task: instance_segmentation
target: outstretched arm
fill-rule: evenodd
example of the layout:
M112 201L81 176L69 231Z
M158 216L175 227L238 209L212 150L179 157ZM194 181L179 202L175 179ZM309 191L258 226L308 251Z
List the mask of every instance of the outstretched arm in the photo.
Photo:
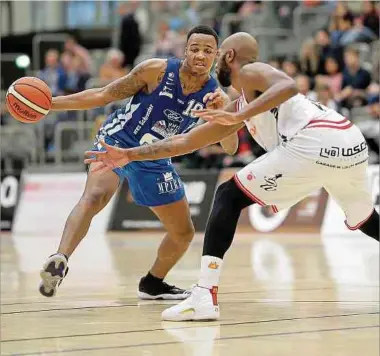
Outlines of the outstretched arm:
M114 101L122 100L132 96L144 88L161 80L166 68L166 61L161 59L152 59L143 62L135 67L129 74L113 82L102 88L90 89L72 95L53 97L52 110L56 111L67 110L86 110L104 106Z
M154 160L183 155L193 152L201 148L220 142L220 141L238 131L245 124L241 123L227 127L226 126L213 123L206 123L195 128L187 134L179 135L148 145L137 147L127 150L126 154L130 162L131 161Z
M174 157L187 154L206 146L216 143L229 136L240 129L245 124L239 123L235 125L227 126L220 125L213 123L206 123L195 128L187 134L178 135L152 144L128 149L122 149L108 145L103 142L101 143L107 150L102 152L96 151L89 151L85 152L85 156L90 158L85 159L85 163L88 164L98 161L104 162L99 166L99 170L109 170L119 166L123 166L128 163L134 161L154 160ZM235 102L228 104L227 110L234 110L235 106Z
M281 104L298 93L294 80L282 72L275 69L268 64L256 62L258 63L249 64L243 67L240 72L240 79L243 84L243 88L245 93L261 92L262 94L252 101L236 114L229 114L224 111L214 110L198 110L195 115L207 121L210 121L225 125L231 125L248 119L273 108Z

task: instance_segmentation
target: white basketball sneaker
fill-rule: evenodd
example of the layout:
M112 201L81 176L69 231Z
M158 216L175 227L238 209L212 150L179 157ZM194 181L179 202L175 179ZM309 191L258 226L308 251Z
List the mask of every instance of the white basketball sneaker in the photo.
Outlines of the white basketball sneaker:
M182 302L163 311L161 316L163 320L172 321L212 320L216 320L220 317L217 295L218 287L214 287L211 289L201 287L197 285L193 289L190 297Z

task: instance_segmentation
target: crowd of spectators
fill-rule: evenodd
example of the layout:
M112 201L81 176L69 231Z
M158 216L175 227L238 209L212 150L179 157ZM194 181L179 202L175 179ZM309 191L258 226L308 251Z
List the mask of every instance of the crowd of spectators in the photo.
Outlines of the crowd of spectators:
M299 91L311 99L319 102L356 120L370 143L372 162L379 162L379 150L378 137L373 134L379 132L379 62L380 54L379 45L371 46L379 41L379 6L375 1L362 0L359 11L353 13L346 2L336 1L327 26L318 30L312 37L304 40L300 52L292 57L270 59L269 64L285 72L296 81ZM141 52L146 34L153 36L153 51L152 56L164 58L172 56L183 58L187 30L200 22L200 13L203 9L203 2L197 1L176 2L172 1L151 2L152 10L155 16L151 19L141 2L130 1L121 5L118 11L120 17L119 48L109 49L101 65L96 65L88 50L71 38L66 41L63 52L59 53L56 49L50 49L45 53L45 66L38 72L38 76L48 84L54 95L65 95L83 90L88 86L89 80L95 78L98 85L104 85L127 74L134 66ZM239 133L240 143L238 153L233 157L226 156L218 145L206 148L180 161L188 167L213 167L240 166L263 153L244 128ZM220 3L212 22L216 30L220 32L221 18L227 13L235 13L247 18L264 11L266 4L262 1L229 1ZM57 122L77 119L76 112L60 113L52 128L47 131L46 150L54 150L53 134L54 126ZM285 1L276 5L280 21L285 25L294 8L294 2ZM94 111L91 118L99 123L104 119L104 111ZM322 5L323 1L299 1L306 7L316 7ZM358 108L363 108L359 116L354 119L351 113ZM239 23L232 23L230 31L239 31ZM2 104L2 119L6 110Z

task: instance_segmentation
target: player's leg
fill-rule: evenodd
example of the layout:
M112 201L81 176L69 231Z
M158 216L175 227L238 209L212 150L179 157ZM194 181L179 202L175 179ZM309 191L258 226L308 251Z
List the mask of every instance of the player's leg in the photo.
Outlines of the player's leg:
M346 170L338 175L336 179L326 184L326 189L329 193L338 203L345 213L346 217L345 225L351 230L359 230L368 236L378 241L379 241L379 215L374 208L371 193L368 186L368 180L366 170L367 165L363 164L362 166Z
M185 301L164 311L162 315L163 319L168 320L186 320L209 319L217 319L219 316L219 307L217 301L217 288L224 256L232 243L238 221L242 210L253 203L238 187L233 178L220 185L216 192L212 209L207 225L204 239L203 254L201 261L201 274L197 287L193 289L191 297Z
M161 221L167 232L159 247L156 259L152 267L147 275L141 279L139 286L139 290L138 294L141 299L184 299L189 296L189 292L185 290L164 283L163 280L167 274L183 255L189 247L194 235L194 227L192 222L188 203L186 198L182 198L180 201L152 208L151 209Z
M218 187L206 229L199 281L189 298L181 303L166 310L162 314L162 319L176 321L217 319L219 315L219 307L217 301L217 290L223 262L223 257L231 245L241 211L255 202L261 205L272 205L275 211L291 206L318 188L321 184L316 181L310 167L313 162L303 160L296 157L288 157L282 149L278 149L256 160L244 168L235 175L235 179L232 179Z
M93 171L95 165L101 163L95 163L90 166L84 193L79 201L71 212L66 222L59 247L56 254L50 256L44 264L41 273L42 282L39 289L42 295L49 297L54 296L57 288L67 273L68 269L67 264L68 259L77 247L87 233L93 217L105 207L117 189L119 182L119 177L113 172L101 174Z

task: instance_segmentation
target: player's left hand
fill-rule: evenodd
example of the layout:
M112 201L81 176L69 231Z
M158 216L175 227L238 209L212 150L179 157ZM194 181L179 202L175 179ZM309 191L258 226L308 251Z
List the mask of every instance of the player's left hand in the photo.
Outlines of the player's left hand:
M126 149L122 149L108 144L101 140L99 142L105 149L105 151L85 151L85 157L87 157L84 161L85 164L89 164L97 162L103 163L98 165L92 170L102 173L113 170L113 169L124 166L130 162Z
M208 93L204 96L203 101L206 105L207 110L208 109L221 109L229 103L229 99L228 95L219 88L215 90L215 92Z
M206 121L217 123L221 125L233 125L242 121L244 121L235 113L233 113L221 110L214 110L204 109L202 110L194 110L192 111L193 115L194 115Z

